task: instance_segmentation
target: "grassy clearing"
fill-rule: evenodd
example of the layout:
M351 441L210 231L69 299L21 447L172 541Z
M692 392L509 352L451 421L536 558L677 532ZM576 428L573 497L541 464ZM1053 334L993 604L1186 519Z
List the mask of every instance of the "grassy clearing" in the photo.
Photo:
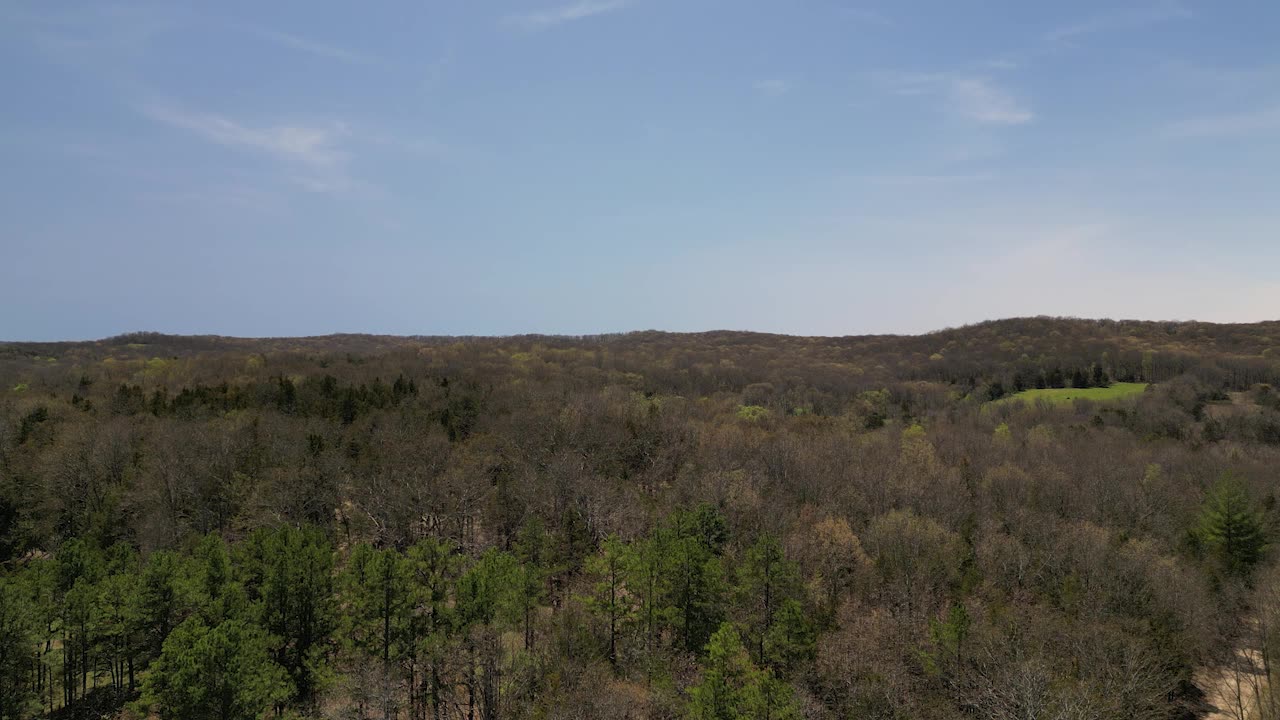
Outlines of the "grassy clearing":
M1054 404L1067 404L1077 399L1085 399L1097 402L1113 401L1141 394L1147 387L1147 383L1114 383L1108 388L1053 388L1028 390L1008 396L997 401L1002 403L1020 400L1032 405L1040 398Z

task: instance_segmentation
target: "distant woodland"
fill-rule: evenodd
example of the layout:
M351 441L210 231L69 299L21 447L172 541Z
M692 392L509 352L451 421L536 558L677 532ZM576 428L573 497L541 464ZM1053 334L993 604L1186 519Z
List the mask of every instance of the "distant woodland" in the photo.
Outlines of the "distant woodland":
M0 343L0 717L216 719L310 717L390 720L536 718L1186 719L1217 709L1234 718L1280 719L1280 691L1270 692L1271 658L1280 657L1280 507L1280 323L1228 325L1035 318L991 322L918 336L796 337L731 332L465 338L346 336L255 340L137 333L89 343ZM1055 387L1093 388L1146 382L1145 392L1105 402L1021 402L1018 392Z

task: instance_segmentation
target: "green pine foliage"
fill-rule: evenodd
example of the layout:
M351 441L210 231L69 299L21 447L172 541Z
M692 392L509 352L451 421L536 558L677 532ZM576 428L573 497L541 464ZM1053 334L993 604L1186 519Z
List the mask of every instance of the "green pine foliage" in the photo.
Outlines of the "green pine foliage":
M191 617L179 625L169 636L145 683L143 704L162 716L198 720L251 720L262 716L270 708L280 705L294 693L287 672L271 658L269 637L260 627L240 619L228 619L210 628L197 617Z
M28 670L24 660L29 655L34 642L34 622L28 597L23 588L13 581L0 579L0 720L16 720L30 716L36 704L34 689L25 677Z
M1228 475L1217 482L1210 490L1202 508L1197 529L1200 541L1217 558L1228 573L1246 576L1261 559L1267 544L1265 525L1261 512L1254 507L1243 484L1233 476Z
M747 636L755 662L764 665L772 665L783 660L782 655L789 655L792 651L785 646L787 639L784 634L773 633L781 608L789 602L794 603L800 595L798 572L793 562L787 562L781 543L774 535L765 533L748 549L738 568L738 585L736 589L739 607L745 608L743 627L747 629ZM772 635L773 644L782 643L784 647L774 647L775 653L766 652L766 646Z
M771 671L759 669L752 661L734 626L726 621L710 638L706 648L707 657L700 681L689 689L688 716L693 720L736 720L740 718L787 720L800 716L790 688L776 679Z

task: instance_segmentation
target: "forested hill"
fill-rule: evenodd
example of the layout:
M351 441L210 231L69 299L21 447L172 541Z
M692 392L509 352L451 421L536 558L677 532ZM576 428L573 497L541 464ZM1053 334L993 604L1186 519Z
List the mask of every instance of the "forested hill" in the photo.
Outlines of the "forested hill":
M1280 652L1280 573L1274 548L1280 537L1280 323L1229 325L1036 318L997 321L916 336L800 337L734 332L451 338L352 335L254 340L137 333L94 342L0 343L0 718L61 717L638 718L1188 718L1208 708L1206 674L1243 646ZM1043 398L1057 387L1075 393L1058 405ZM1235 702L1272 702L1266 687Z
M828 381L833 370L863 386L895 380L935 380L972 386L989 381L1004 381L1013 389L1015 375L1022 371L1033 385L1036 373L1060 368L1068 372L1097 364L1116 376L1154 381L1190 372L1243 389L1259 382L1275 382L1280 351L1280 321L1246 324L1093 320L1039 317L992 321L919 335L808 337L729 331L694 333L639 332L585 336L530 335L495 337L399 336L347 334L291 338L239 338L216 336L179 336L141 331L97 341L29 343L0 341L0 367L13 372L32 371L23 361L56 359L62 363L210 358L252 354L277 356L282 362L330 362L352 356L424 354L463 347L473 354L527 352L540 349L561 352L561 362L572 362L562 351L593 354L595 362L645 363L657 356L681 371L717 375L716 366L740 367L739 377L753 381L791 377ZM715 378L732 383L730 376Z

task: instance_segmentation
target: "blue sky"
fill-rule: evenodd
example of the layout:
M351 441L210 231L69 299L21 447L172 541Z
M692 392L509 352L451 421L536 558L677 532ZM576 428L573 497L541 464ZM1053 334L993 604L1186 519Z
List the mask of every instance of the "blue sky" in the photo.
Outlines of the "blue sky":
M842 0L542 0L348 3L0 2L0 250L0 339L90 339L133 330L261 336L359 332L414 334L588 333L640 329L745 329L802 334L918 332L991 318L1032 314L1249 321L1280 317L1280 2L846 2Z

